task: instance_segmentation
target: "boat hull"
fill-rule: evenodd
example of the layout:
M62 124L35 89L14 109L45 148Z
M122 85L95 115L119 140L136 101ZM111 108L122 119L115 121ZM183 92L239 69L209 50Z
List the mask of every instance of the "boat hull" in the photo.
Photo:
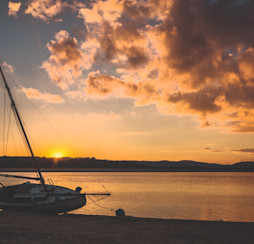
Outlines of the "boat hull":
M86 199L85 195L67 188L62 187L58 186L46 186L49 191L45 191L41 184L34 184L26 183L20 185L12 186L1 189L0 194L0 209L4 210L23 211L37 212L53 214L62 213L68 212L82 207L86 204Z
M37 205L31 204L27 204L23 205L19 204L15 205L2 204L2 207L0 204L0 209L4 210L13 211L23 211L36 212L52 214L63 213L75 210L82 207L86 204L86 200L84 195L79 196L81 197L77 197L72 199L62 200L58 202L50 203L43 203L43 202Z

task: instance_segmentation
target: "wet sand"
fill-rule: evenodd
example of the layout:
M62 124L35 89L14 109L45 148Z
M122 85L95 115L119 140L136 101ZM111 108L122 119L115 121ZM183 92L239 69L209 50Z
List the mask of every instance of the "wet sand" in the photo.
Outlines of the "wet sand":
M151 219L128 217L92 216L68 214L64 215L48 215L33 213L11 212L0 212L0 243L90 243L183 243L223 243L227 244L238 243L254 243L254 222L250 223L240 223L216 221L217 222L205 221L179 220Z

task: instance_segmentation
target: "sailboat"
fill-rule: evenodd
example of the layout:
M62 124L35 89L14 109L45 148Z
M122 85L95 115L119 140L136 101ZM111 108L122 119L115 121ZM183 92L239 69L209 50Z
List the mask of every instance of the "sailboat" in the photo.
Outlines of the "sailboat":
M24 140L32 158L38 177L29 177L16 175L4 174L0 174L0 177L11 177L29 180L28 182L15 185L6 186L1 183L0 192L0 209L4 210L27 211L39 212L53 214L64 213L83 207L86 203L86 194L81 192L82 188L78 187L74 190L60 186L58 186L51 184L46 184L43 176L35 157L24 126L15 102L1 66L0 64L0 71L4 85L11 103L11 107ZM95 193L90 195L110 195L110 193ZM36 181L39 183L32 183L29 181Z

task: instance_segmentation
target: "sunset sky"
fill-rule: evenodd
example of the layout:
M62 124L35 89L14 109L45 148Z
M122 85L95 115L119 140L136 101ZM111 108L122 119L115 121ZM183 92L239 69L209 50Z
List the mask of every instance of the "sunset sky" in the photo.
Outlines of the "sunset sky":
M0 4L0 22L1 30L0 61L12 88L16 101L32 140L36 156L48 156L95 157L101 159L126 160L191 160L230 164L241 161L254 160L254 7L254 1L247 0L90 0L79 1L49 0L8 1L2 0ZM17 140L10 137L9 142L14 141L15 146L8 146L7 155L21 155ZM3 115L1 114L0 128L1 132L0 143L2 156L3 140ZM4 102L2 92L0 100L2 106Z

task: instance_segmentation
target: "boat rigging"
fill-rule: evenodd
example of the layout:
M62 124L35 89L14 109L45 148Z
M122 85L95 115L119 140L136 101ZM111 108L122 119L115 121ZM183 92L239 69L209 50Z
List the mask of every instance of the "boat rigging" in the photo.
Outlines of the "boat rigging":
M19 123L18 124L20 127L22 131L22 135L24 136L26 142L32 158L37 171L38 172L41 183L45 189L45 182L43 177L42 176L40 169L36 160L34 156L34 154L31 146L29 141L25 130L21 119L18 111L16 105L9 87L7 83L4 75L3 72L1 65L0 66L0 70L3 80L4 84L8 94L11 101L11 107L13 110L15 116Z
M82 194L80 186L73 190L59 186L45 184L45 181L41 171L35 157L19 112L16 105L6 79L3 71L0 64L0 71L5 90L6 90L11 103L11 107L27 147L28 147L31 157L35 166L38 177L30 177L14 175L4 174L0 174L0 177L10 177L33 180L40 181L40 183L36 184L28 182L21 184L17 185L5 186L1 183L0 194L0 209L7 210L31 211L47 213L54 213L52 214L62 213L77 209L83 207L86 203L86 195L102 195L109 196L111 193L98 193Z

